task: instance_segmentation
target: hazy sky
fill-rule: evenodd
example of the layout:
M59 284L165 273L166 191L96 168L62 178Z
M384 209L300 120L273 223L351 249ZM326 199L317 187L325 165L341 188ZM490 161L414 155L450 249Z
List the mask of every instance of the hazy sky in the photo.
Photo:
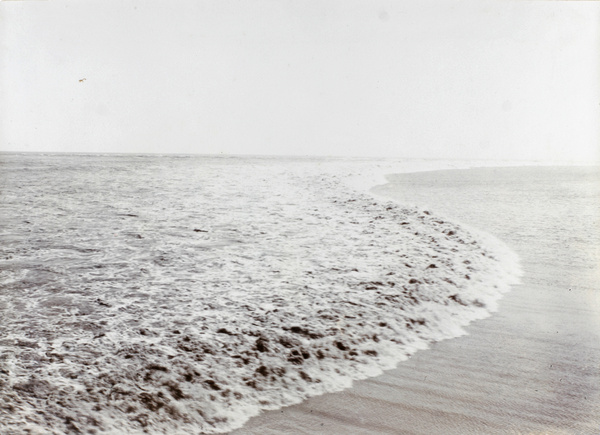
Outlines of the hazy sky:
M0 2L0 150L260 154L301 154L449 158L600 160L600 2L456 1L255 0L173 1L50 1Z

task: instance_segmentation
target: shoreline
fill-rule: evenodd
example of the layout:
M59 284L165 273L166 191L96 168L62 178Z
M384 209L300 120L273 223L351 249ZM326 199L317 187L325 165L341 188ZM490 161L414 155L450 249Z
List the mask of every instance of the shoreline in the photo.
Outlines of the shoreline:
M12 219L14 235L3 267L24 273L4 282L8 288L1 300L13 315L5 321L8 358L0 373L7 376L2 392L13 412L1 418L5 427L20 427L28 417L32 427L68 430L70 426L129 432L197 429L215 433L227 431L261 409L276 408L314 396L348 387L353 380L375 376L433 341L464 334L463 325L487 316L506 285L511 271L495 259L496 247L486 248L468 232L424 210L404 208L345 187L343 180L367 166L376 167L381 162L345 162L310 164L234 160L226 162L172 159L149 166L135 158L98 158L88 168L78 156L54 161L28 156L9 164L5 209L18 211ZM29 195L44 198L34 210L27 208ZM114 185L110 203L103 201L107 181ZM56 258L57 249L69 256ZM56 287L69 290L56 295ZM68 426L60 416L69 415ZM68 188L68 196L56 195ZM27 300L18 297L27 290Z
M589 372L590 352L600 357L600 352L590 348L600 334L600 328L593 316L600 312L584 313L585 301L575 301L570 308L581 318L576 321L562 313L569 305L556 296L556 282L560 282L571 273L566 268L541 266L534 246L504 239L520 254L524 273L521 282L499 301L500 309L492 317L469 324L467 336L434 343L428 350L417 352L393 369L378 377L355 382L350 390L309 399L301 404L260 415L232 434L319 433L436 433L465 434L521 432L582 433L591 433L599 422L594 417L599 409L600 397L598 382L594 385ZM577 344L562 336L564 328L579 336L588 323L596 326L584 342ZM577 362L577 357L570 355L566 366L561 355L586 354L584 362ZM414 172L409 175L428 178L431 174ZM557 330L552 333L545 331L546 322ZM406 178L409 174L396 174L391 177ZM572 322L569 328L563 327L561 322ZM542 312L537 314L536 306L542 306ZM582 345L581 351L570 347ZM571 403L574 394L579 398Z
M555 335L532 334L529 343L522 335L535 325L569 323L569 338L583 330L588 314L555 298L556 283L588 266L575 247L600 246L600 237L590 233L589 222L599 213L580 188L591 180L577 179L575 194L567 190L572 176L590 171L549 168L551 175L532 167L423 172L388 176L390 183L374 190L388 197L410 193L417 196L373 201L373 195L345 186L347 179L364 180L365 170L386 172L393 164L416 168L408 162L325 162L165 159L148 163L134 157L98 158L88 167L79 157L49 161L37 155L8 160L3 210L10 216L11 234L5 232L4 291L0 302L7 310L4 360L0 360L4 406L2 427L68 430L73 424L83 430L184 433L190 429L222 434L262 409L279 409L265 414L289 417L291 408L280 407L325 393L306 402L334 434L338 425L393 432L414 427L397 421L403 407L408 420L421 408L424 424L438 423L425 415L468 415L480 427L499 424L484 411L472 416L483 391L494 391L479 378L495 379L492 366L504 361L509 372L500 370L498 382L510 393L486 407L520 410L528 405L509 395L532 373L517 373L536 362L539 351L557 367L556 350L535 348ZM472 338L438 341L464 335L464 325L489 316L513 272L502 262L504 245L454 222L472 222L516 248L524 247L534 268L553 266L561 250L566 254L556 270L533 275L531 298L508 306L517 309L472 324L490 325L486 340L474 343ZM336 395L326 394L395 366L409 355L414 356L398 367L412 369L398 378L374 377ZM463 351L453 356L455 343L473 343L479 353L460 363ZM357 398L367 413L349 420L348 399ZM589 398L595 392L577 379L566 378ZM571 355L581 379L590 380L585 368L576 365L585 355ZM430 365L430 353L447 349L434 359L442 373L434 383L436 365ZM107 182L114 186L110 202L103 201ZM549 320L537 313L538 307L551 308ZM276 429L275 433L300 431L302 421L296 427ZM515 368L509 364L522 355L531 355ZM527 344L516 353L509 344ZM565 233L564 222L571 222L573 231ZM595 281L582 282L591 293ZM434 342L429 352L414 352ZM279 423L269 419L265 431ZM549 288L544 274L556 281ZM455 206L456 215L442 206ZM560 357L573 351L560 348ZM581 348L594 355L585 342ZM408 208L397 204L422 204ZM422 433L435 431L424 426Z

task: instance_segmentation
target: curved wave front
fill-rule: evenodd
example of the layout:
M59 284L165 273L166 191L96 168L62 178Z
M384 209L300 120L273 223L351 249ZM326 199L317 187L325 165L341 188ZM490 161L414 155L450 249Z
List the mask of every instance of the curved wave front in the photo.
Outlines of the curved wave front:
M263 409L274 409L302 401L308 397L349 387L354 380L378 375L430 343L464 334L463 326L489 315L502 295L519 276L517 256L494 237L478 235L425 210L407 208L349 189L336 176L240 166L233 177L229 166L212 168L200 174L186 167L167 180L154 178L155 172L141 168L128 185L129 172L98 170L93 181L81 168L73 167L70 174L57 174L45 186L42 179L25 180L25 190L11 196L9 184L4 207L28 210L27 224L15 220L13 233L4 235L0 304L3 313L0 368L0 429L18 431L158 433L223 433L239 426ZM106 180L116 178L109 203L98 197L106 194ZM26 207L27 189L37 193L37 208Z

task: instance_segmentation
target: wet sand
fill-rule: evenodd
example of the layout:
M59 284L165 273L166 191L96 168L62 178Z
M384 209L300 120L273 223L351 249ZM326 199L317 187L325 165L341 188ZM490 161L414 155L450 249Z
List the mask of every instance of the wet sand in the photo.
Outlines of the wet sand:
M433 210L489 232L504 241L520 255L524 274L521 282L499 302L499 311L489 318L469 325L467 336L436 343L428 350L420 351L394 369L378 377L355 383L352 389L309 399L302 404L261 414L233 434L327 433L478 434L532 433L575 434L600 434L600 315L598 251L594 244L598 228L598 212L589 208L589 197L580 200L566 192L563 200L555 199L552 185L545 191L544 177L560 179L560 171L555 175L525 168L510 168L394 175L392 184L376 188L375 192L409 204L431 205ZM511 183L515 178L530 183L519 193ZM542 192L525 193L537 183Z

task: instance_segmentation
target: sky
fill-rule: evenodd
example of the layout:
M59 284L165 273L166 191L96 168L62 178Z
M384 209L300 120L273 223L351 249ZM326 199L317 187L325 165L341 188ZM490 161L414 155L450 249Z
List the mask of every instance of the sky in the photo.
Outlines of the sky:
M0 1L0 151L27 151L376 156L411 158L540 160L600 162L600 2L553 1L423 0L292 0L50 1Z

